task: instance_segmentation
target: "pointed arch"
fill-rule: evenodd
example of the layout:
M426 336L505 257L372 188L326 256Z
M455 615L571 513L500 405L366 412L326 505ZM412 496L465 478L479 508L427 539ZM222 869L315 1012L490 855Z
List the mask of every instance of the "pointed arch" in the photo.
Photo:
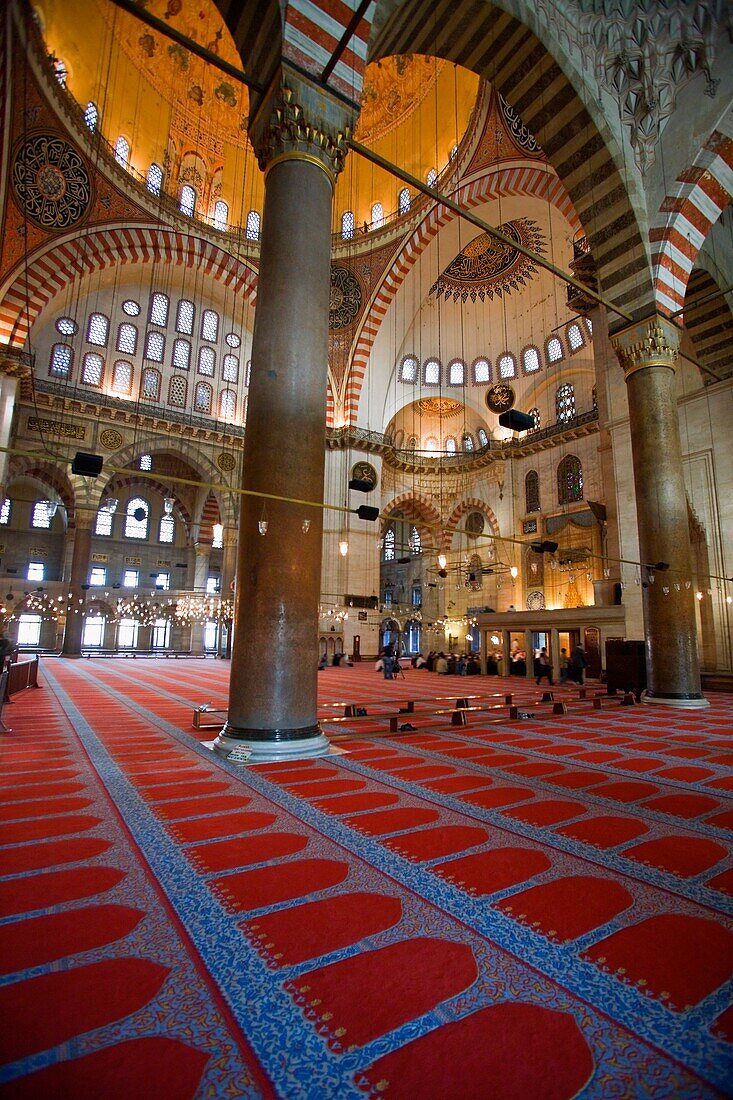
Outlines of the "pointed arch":
M456 506L448 519L443 532L441 549L446 550L450 549L451 543L461 518L468 512L478 511L487 519L490 529L489 535L499 536L499 525L495 515L487 503L477 498L473 497L464 499Z

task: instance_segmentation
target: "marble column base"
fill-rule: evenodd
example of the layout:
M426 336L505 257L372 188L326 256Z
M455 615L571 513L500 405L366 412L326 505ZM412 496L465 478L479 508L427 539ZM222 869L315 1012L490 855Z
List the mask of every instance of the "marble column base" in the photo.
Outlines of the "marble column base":
M687 709L696 709L708 707L710 704L708 699L701 695L694 698L679 698L661 695L648 695L646 691L641 694L641 702L645 704L654 705L661 705L674 708Z
M250 765L254 764L315 758L327 755L330 750L330 743L318 725L297 731L269 730L239 730L237 736L230 736L228 732L230 727L226 726L212 743L213 752L231 762Z

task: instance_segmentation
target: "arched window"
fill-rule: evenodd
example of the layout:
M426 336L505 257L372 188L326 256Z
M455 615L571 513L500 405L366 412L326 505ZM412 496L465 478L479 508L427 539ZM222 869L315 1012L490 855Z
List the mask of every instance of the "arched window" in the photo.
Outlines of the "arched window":
M146 176L146 187L149 192L156 196L160 196L162 187L163 177L163 169L158 163L152 163L149 167Z
M566 504L583 500L583 480L582 467L579 459L573 455L567 455L560 463L557 470L558 504Z
M341 234L343 239L352 239L354 235L355 220L353 211L346 211L342 214L341 223Z
M422 553L422 545L420 532L417 527L412 525L409 540L409 547L412 554L417 555Z
M525 477L525 509L526 513L536 512L540 510L539 479L538 472L534 470L530 470Z
M84 120L88 128L93 134L97 129L99 118L99 113L97 105L93 101L89 101L84 111Z
M371 220L372 228L375 229L381 228L384 222L383 207L380 202L375 202L371 208Z
M109 319L103 314L95 312L90 314L87 329L87 342L99 346L106 346L109 332Z
M127 139L123 136L119 136L115 144L115 159L123 168L127 168L129 163L130 155L130 145Z
M457 443L455 438L451 436L448 436L445 442L446 452L450 454L455 454L457 451Z
M584 346L585 341L579 325L573 322L566 330L566 337L571 353L574 353Z
M187 381L183 376L177 375L173 375L170 380L169 385L168 403L172 406L181 408L185 407L187 395Z
M587 329L589 337L593 338L592 337L592 322L590 317L584 317L583 320Z
M194 303L189 300L182 299L178 302L176 318L176 332L186 335L193 335L193 330L195 310Z
M260 232L260 213L255 210L251 210L247 213L245 235L247 240L255 241L259 240Z
M557 389L556 394L556 418L558 422L567 422L575 418L576 414L574 387L570 384L564 384Z
M137 326L130 323L123 323L119 325L116 344L116 350L129 355L135 355L137 350L138 334Z
M514 356L507 352L500 356L498 363L498 369L500 378L507 379L516 377L516 364Z
M469 432L465 432L462 437L462 443L464 451L470 452L475 449L475 443L473 437Z
M395 542L396 540L394 524L390 524L385 531L383 543L383 559L387 562L395 559Z
M524 350L522 357L523 370L525 374L530 374L539 371L541 367L538 348L531 346Z
M480 446L483 448L488 446L489 442L487 434L483 427L478 427L477 434Z
M164 543L173 543L175 538L175 521L172 515L164 514L161 518L159 528L159 542Z
M165 339L163 335L156 331L149 331L146 337L144 357L150 361L163 363Z
M465 363L460 359L453 359L448 365L448 385L463 386L465 383Z
M451 148L449 155L449 161L451 162L457 157L459 145L458 144L454 144Z
M68 69L66 64L63 60L52 55L51 59L53 68L54 74L58 82L62 87L66 86L68 74Z
M98 387L101 386L103 377L104 363L102 356L96 353L86 353L82 362L81 380L82 384Z
M124 360L119 360L114 363L112 379L112 390L117 393L124 394L130 394L132 387L133 369L132 364Z
M78 328L77 322L70 317L59 317L55 323L56 330L62 335L68 337L76 335Z
M217 200L214 206L214 213L213 220L215 229L222 232L226 231L228 227L228 204L223 200Z
M426 182L427 186L433 188L436 186L438 179L438 173L437 169L433 167L428 172L426 175Z
M36 501L33 507L31 519L31 527L41 529L50 529L55 508L53 510L53 515L49 500L46 500Z
M141 390L141 397L146 400L158 401L160 397L161 375L157 369L151 367L147 367L142 371Z
M147 501L140 497L130 498L126 507L124 527L124 537L143 540L148 538L149 506Z
M425 450L429 452L434 452L438 450L438 441L434 436L429 436L425 441Z
M541 414L539 408L533 407L529 413L533 420L533 426L531 431L538 431L541 426Z
M197 197L195 188L188 184L184 184L180 193L179 208L182 213L187 216L192 217L195 211Z
M214 310L208 309L203 311L202 317L201 334L201 338L211 342L215 342L218 336L219 316Z
M233 354L228 354L223 357L222 366L222 376L223 380L230 383L237 384L239 375L239 360L237 356Z
M205 382L197 382L195 389L194 410L198 412L207 414L211 412L212 400L212 386Z
M423 369L423 383L429 385L439 385L441 380L441 365L439 360L431 357L425 361Z
M407 355L402 360L399 370L399 381L406 383L413 383L417 380L418 362L416 357L412 355Z
M155 293L152 297L151 302L150 315L149 319L151 323L164 328L167 324L169 305L169 300L167 295L160 293Z
M198 373L205 376L213 377L215 370L215 364L216 354L213 348L206 345L202 345L199 350L198 361Z
M172 365L175 369L184 370L188 370L190 366L191 345L188 340L179 338L173 341Z
M107 536L111 536L113 532L113 527L114 513L107 508L102 508L97 512L94 535Z
M139 467L140 471L151 472L152 470L152 456L149 454L143 454L140 456Z
M398 211L401 216L409 212L411 208L411 198L409 188L402 188L398 195Z
M417 436L410 436L407 441L406 446L407 450L415 451L417 448Z
M564 356L563 348L561 340L556 335L548 339L545 346L545 352L547 363L551 365L562 360Z
M70 374L73 361L73 349L67 345L61 344L55 344L52 349L49 367L49 375L53 377L68 378Z
M221 391L219 401L219 414L222 419L231 420L234 418L236 410L236 395L234 391L226 389Z
M490 383L492 375L491 370L491 365L488 359L480 357L473 362L472 366L473 380L474 384L483 384Z

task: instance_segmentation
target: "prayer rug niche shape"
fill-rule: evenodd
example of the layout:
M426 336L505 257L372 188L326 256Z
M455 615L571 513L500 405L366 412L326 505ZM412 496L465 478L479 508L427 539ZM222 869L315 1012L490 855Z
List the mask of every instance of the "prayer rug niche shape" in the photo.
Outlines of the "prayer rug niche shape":
M451 262L430 289L431 294L462 302L488 299L493 301L494 295L501 297L526 285L537 274L537 268L530 258L511 245L484 233L473 239ZM498 227L500 231L523 247L541 254L546 251L546 239L538 224L529 218L520 218L502 224Z

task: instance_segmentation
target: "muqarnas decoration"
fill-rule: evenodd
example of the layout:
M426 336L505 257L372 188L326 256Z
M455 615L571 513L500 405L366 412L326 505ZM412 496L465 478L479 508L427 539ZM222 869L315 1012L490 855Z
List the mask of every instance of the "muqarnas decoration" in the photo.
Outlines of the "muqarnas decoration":
M537 267L532 260L510 244L503 242L484 232L472 240L451 262L429 290L432 295L463 301L499 297L525 286L537 274ZM526 217L500 224L499 230L518 244L536 253L546 253L546 238L536 222Z

